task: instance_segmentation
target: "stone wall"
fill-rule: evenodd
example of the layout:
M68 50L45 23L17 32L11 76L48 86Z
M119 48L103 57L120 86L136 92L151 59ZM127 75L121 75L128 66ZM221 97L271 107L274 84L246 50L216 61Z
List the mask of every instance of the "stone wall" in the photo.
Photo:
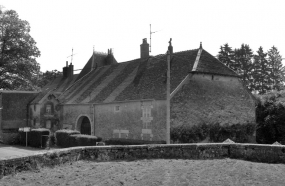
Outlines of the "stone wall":
M0 178L7 175L27 170L34 170L43 167L51 167L62 164L74 162L80 160L104 161L123 160L154 159L216 159L229 158L245 160L268 163L285 163L285 146L248 144L236 144L214 143L212 144L182 144L160 145L150 145L128 146L111 146L77 147L62 149L52 150L40 153L30 156L14 158L0 159Z
M166 106L165 101L161 100L142 100L140 101L119 102L115 103L95 105L95 135L101 137L105 139L112 138L118 138L139 139L155 141L165 140L166 128L166 116Z

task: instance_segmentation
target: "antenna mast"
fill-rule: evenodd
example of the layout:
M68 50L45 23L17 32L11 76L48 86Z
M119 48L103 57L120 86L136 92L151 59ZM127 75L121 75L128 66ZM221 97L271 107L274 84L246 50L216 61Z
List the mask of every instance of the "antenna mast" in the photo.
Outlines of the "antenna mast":
M152 35L151 28L151 23L150 26L150 54L151 52L151 33Z
M161 30L156 31L152 32L151 29L151 23L150 25L150 46L149 44L150 50L149 51L151 54L151 35L154 33L161 31Z
M73 47L72 49L72 55L68 56L67 58L71 57L71 63L72 65L73 57L75 54L73 54Z

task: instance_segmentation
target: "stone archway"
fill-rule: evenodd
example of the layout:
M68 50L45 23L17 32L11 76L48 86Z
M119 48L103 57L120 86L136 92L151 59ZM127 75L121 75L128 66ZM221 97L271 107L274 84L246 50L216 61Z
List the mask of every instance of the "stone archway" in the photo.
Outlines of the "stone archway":
M79 131L80 131L81 134L84 134L91 135L92 131L91 133L92 129L90 119L86 116L80 116L77 121L77 125L76 129Z

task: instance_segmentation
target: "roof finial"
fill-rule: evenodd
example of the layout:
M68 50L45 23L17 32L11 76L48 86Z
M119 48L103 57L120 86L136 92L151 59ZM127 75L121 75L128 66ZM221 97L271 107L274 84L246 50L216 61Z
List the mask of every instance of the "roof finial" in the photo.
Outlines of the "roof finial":
M200 42L200 49L202 49L202 42Z
M170 38L169 45L170 46L172 46L172 42L171 44L172 41L172 38Z

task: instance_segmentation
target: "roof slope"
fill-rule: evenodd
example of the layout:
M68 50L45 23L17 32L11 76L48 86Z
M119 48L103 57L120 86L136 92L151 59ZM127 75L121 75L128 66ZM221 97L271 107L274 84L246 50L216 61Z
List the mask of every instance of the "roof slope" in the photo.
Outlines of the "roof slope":
M86 74L92 70L92 60L94 54L94 60L95 68L103 66L117 63L117 62L113 55L109 54L102 53L96 52L94 52L94 53L90 58L80 73L77 78L77 80L81 78L86 75Z
M225 65L206 51L204 50L202 50L202 55L201 53L200 59L198 63L196 71L199 72L207 73L224 75L229 76L238 76L234 71L230 69Z
M166 55L162 54L163 55L151 56L147 59L136 59L131 61L98 67L95 69L87 73L62 93L59 97L60 102L67 104L94 103L105 103L119 101L149 99L158 99L156 100L166 99L166 74L167 70ZM190 50L173 53L171 63L171 92L174 90L193 68L199 49L193 49L195 50ZM209 73L230 76L237 76L233 71L220 62L214 57L204 50L203 49L195 72Z
M49 93L53 93L55 96L58 95L65 90L74 83L78 76L78 74L74 74L72 78L63 78L63 76L59 76L52 81L50 82L42 88L41 92L38 95L31 103L32 104L38 103L39 102Z

